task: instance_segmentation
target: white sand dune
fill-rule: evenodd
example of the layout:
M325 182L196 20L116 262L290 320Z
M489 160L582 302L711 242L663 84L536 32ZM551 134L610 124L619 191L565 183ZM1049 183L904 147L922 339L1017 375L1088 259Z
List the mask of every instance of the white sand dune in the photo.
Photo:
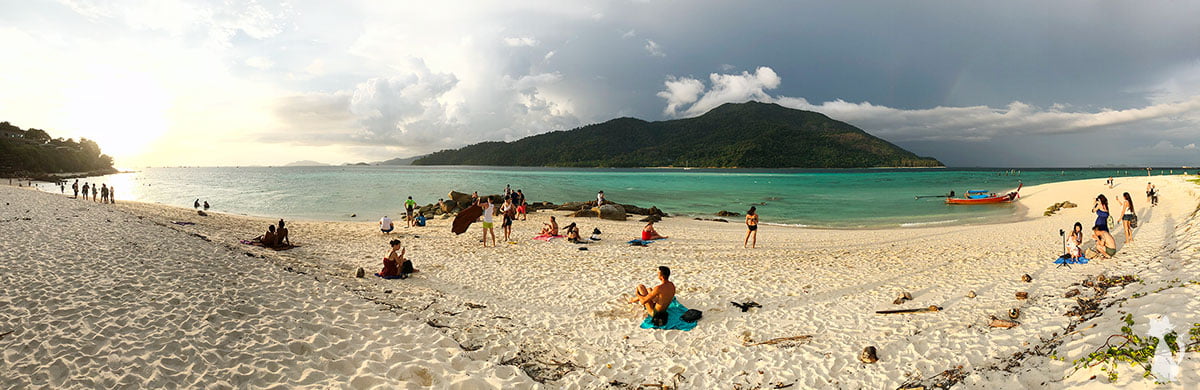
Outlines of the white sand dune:
M828 230L763 226L757 250L742 249L743 225L667 218L657 228L673 238L640 248L623 244L639 232L641 223L558 218L605 231L604 240L581 252L578 245L530 240L550 213L539 213L515 225L515 243L482 249L477 228L455 237L440 218L424 228L402 228L399 235L383 237L372 223L293 221L288 224L298 248L281 253L236 243L259 234L273 220L226 215L196 216L192 210L137 203L101 205L12 188L0 188L7 205L0 208L0 333L14 331L0 342L5 370L0 370L0 387L110 387L115 385L201 387L283 387L594 388L663 384L678 388L894 388L907 383L946 383L945 371L962 367L956 383L967 388L1103 386L1108 381L1094 369L1075 371L1070 361L1095 349L1120 326L1123 312L1134 313L1143 335L1150 317L1169 315L1179 329L1196 321L1200 285L1166 287L1173 279L1200 280L1196 186L1177 177L1129 177L1110 190L1098 179L1025 188L1020 203L1028 208L1026 221L1000 224L879 230ZM1090 201L1099 192L1115 200L1121 191L1133 193L1143 225L1117 258L1062 269L1051 263L1061 250L1059 232L1077 221L1091 226ZM672 266L681 304L705 311L699 326L691 332L640 330L641 312L623 301L637 283L652 283L657 265ZM1076 329L1090 328L1056 340L1058 361L1039 351L1073 323L1064 313L1076 304L1062 293L1089 276L1137 274L1144 282L1108 291L1109 299L1128 298ZM401 238L420 272L408 280L355 279L352 274L359 266L376 272L391 237ZM987 327L990 316L1005 317L1010 308L1021 309L1020 326L1008 330ZM1181 383L1199 384L1200 357L1184 355ZM878 316L874 310L942 306L942 312ZM1143 201L1146 180L1154 181L1164 195L1153 209ZM1050 217L1040 216L1045 206L1067 200L1081 205ZM864 365L856 356L868 344L878 347L880 362ZM1131 370L1116 383L1136 387L1154 383ZM728 302L756 301L763 306L743 313ZM896 306L891 301L907 290L915 300ZM796 336L812 337L757 346L752 343ZM1018 290L1030 293L1027 301L1013 298ZM170 221L196 222L183 227Z

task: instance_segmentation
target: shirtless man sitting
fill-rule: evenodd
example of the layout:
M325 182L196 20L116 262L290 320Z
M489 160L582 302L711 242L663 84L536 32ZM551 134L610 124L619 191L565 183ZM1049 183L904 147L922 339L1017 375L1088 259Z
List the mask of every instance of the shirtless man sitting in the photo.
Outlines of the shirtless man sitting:
M669 280L670 274L670 269L665 266L658 266L658 277L661 283L657 286L649 290L643 285L638 285L635 292L635 296L629 299L629 303L636 303L642 305L645 309L648 315L652 316L652 323L657 326L664 326L667 322L667 309L674 298L676 291L675 285Z
M1096 243L1095 247L1088 250L1087 257L1095 259L1097 258L1102 259L1112 258L1117 252L1115 240L1108 231L1101 230L1099 226L1093 226L1093 232Z

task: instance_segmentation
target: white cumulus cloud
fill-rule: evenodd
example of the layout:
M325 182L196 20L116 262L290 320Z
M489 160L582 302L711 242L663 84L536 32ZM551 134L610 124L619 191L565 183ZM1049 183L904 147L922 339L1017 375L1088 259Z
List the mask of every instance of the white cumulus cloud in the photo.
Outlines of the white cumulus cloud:
M529 47L536 46L539 42L535 39L531 37L508 37L504 39L504 43L511 47Z

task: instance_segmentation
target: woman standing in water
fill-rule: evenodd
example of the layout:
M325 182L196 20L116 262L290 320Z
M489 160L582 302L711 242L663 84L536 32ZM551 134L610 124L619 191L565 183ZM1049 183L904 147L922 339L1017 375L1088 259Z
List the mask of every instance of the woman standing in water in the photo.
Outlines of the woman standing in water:
M748 228L748 230L744 242L744 249L748 243L751 249L756 246L759 217L756 211L756 207L752 206L747 212L745 222Z
M1136 215L1129 192L1124 192L1122 196L1124 199L1122 202L1122 222L1125 232L1125 244L1133 243L1132 222L1136 219Z

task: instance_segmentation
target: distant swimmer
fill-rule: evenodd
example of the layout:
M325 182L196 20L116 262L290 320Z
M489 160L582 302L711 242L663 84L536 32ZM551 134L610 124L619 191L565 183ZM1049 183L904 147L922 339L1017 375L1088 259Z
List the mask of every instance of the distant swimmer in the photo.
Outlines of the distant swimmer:
M207 211L210 207L209 203L206 201L204 201L203 204L203 209Z
M194 202L194 209L199 209L201 205L199 199L196 199Z
M748 243L750 248L754 248L756 244L759 219L759 216L756 212L756 207L752 206L747 212L745 220L748 230L744 242L744 249Z

